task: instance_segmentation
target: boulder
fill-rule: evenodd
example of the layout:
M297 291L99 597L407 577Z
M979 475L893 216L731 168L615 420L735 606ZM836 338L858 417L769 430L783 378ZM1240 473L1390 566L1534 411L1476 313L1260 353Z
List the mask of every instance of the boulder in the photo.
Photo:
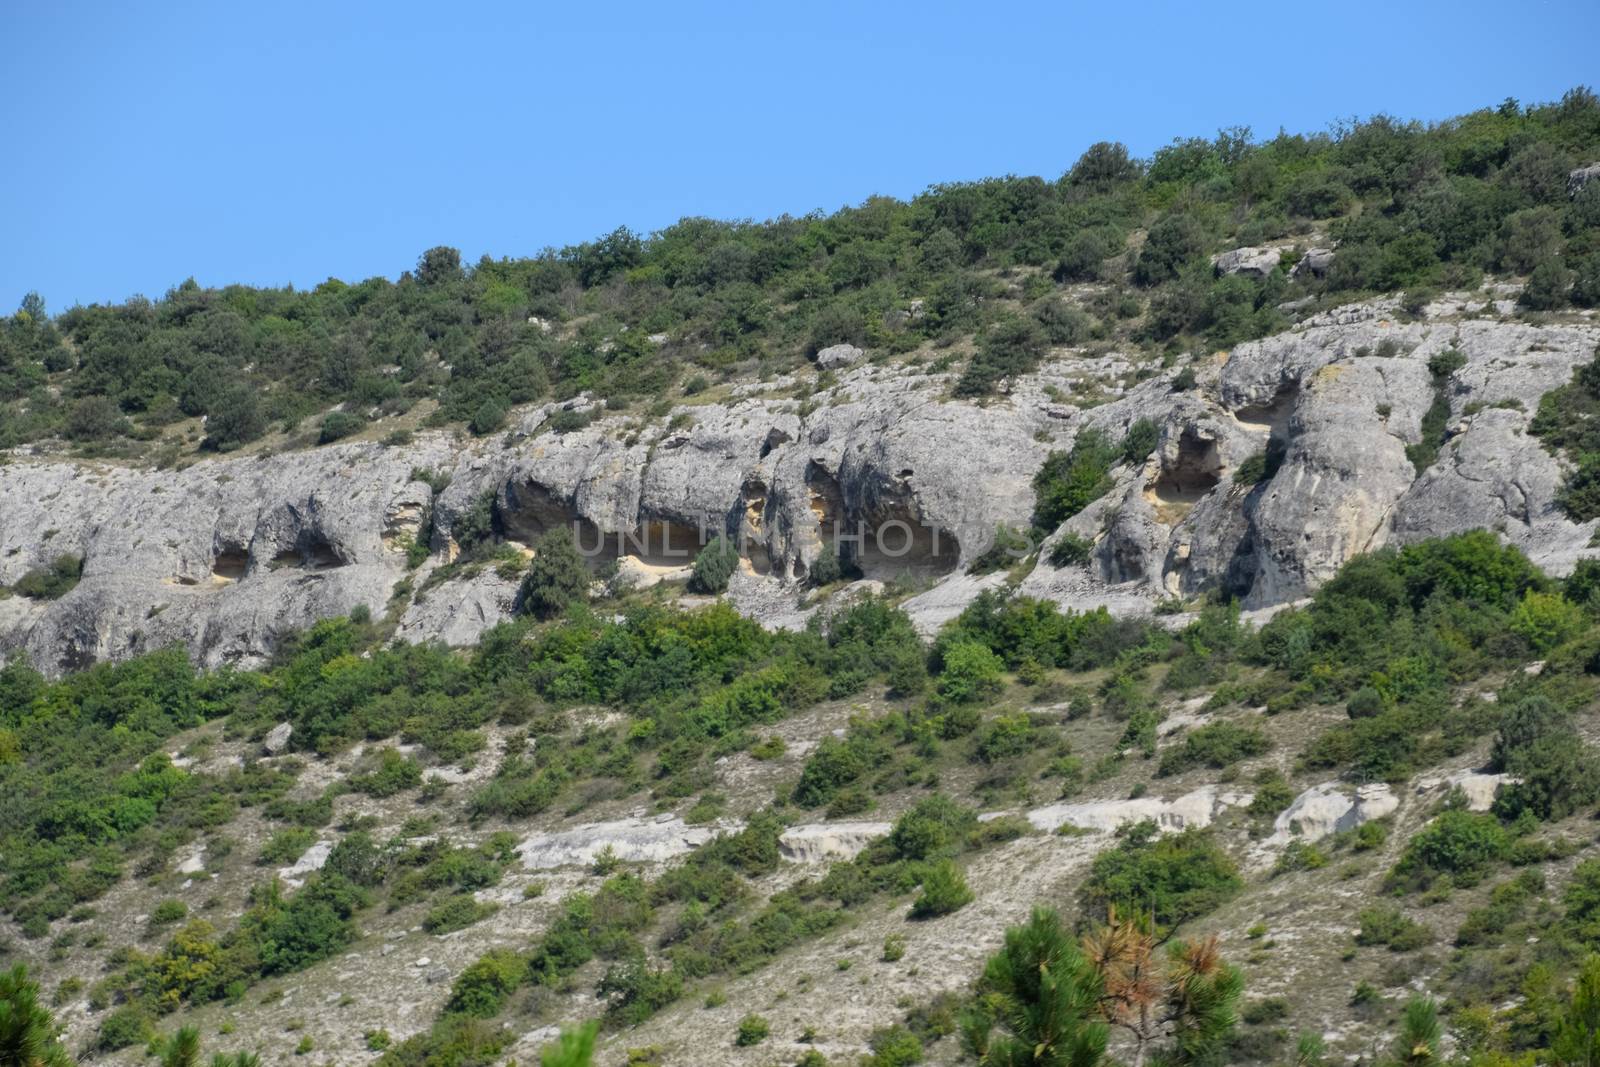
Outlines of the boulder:
M1225 276L1239 274L1249 277L1264 278L1276 269L1280 262L1281 250L1275 247L1245 247L1214 255L1210 260L1217 274Z
M1266 841L1267 846L1282 847L1293 841L1314 842L1335 833L1353 829L1363 823L1387 816L1398 809L1399 799L1387 785L1380 783L1364 785L1351 790L1336 781L1313 786L1299 795L1274 821L1274 832Z
M866 353L858 347L848 344L837 344L820 350L816 356L816 364L823 369L837 369L850 366L860 361Z
M293 730L292 723L284 722L276 725L266 734L262 744L263 749L268 755L275 756L287 751Z
M1324 277L1330 267L1334 257L1334 250L1319 247L1309 249L1294 266L1290 272L1291 278L1299 278L1307 274L1319 278Z

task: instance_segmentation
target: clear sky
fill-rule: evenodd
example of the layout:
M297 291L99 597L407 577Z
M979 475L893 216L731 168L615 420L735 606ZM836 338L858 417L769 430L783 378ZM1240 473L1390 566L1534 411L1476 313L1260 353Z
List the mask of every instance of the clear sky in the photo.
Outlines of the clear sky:
M1058 175L1094 140L1118 139L1143 156L1172 138L1245 123L1261 134L1325 129L1334 120L1379 112L1433 120L1503 100L1552 100L1574 84L1600 85L1600 1L1352 0L1332 4L1121 0L989 3L568 2L114 2L0 0L0 117L6 149L0 156L0 310L37 288L52 308L161 292L191 275L204 284L281 284L399 274L432 244L454 244L467 257L531 254L626 225L645 232L690 214L745 219L839 207L878 193L909 197L931 183L1011 173Z

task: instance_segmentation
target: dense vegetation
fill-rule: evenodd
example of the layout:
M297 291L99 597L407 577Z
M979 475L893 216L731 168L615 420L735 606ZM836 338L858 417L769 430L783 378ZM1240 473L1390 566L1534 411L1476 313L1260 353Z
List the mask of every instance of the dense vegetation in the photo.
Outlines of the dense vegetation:
M58 435L82 448L134 452L186 418L205 416L204 441L225 450L318 416L321 421L290 440L331 442L359 431L370 418L435 402L432 418L491 434L503 427L509 406L589 390L616 406L704 390L711 375L764 374L794 367L820 347L848 341L884 353L974 348L957 391L982 396L1036 365L1051 346L1110 340L1180 352L1198 345L1225 346L1284 326L1283 304L1298 297L1407 289L1414 304L1428 287L1470 284L1487 271L1529 276L1523 304L1539 311L1600 303L1600 182L1569 198L1567 172L1600 156L1600 100L1577 88L1552 105L1503 104L1430 126L1381 116L1313 135L1281 133L1263 142L1241 128L1178 141L1139 161L1118 144L1095 144L1057 180L1021 176L933 187L908 202L879 197L842 211L754 223L687 219L646 237L621 228L595 240L526 258L463 263L454 248L430 248L399 280L327 281L311 289L206 288L189 279L157 299L71 308L52 318L36 293L0 325L0 446ZM1264 278L1214 277L1207 254L1271 240L1283 243L1285 265ZM1311 240L1339 246L1326 277L1286 272Z
M236 1002L260 979L294 973L345 950L379 911L412 907L425 934L444 937L493 913L472 894L499 883L514 866L516 837L498 823L635 796L706 822L722 810L711 761L739 752L767 760L784 750L766 728L821 701L869 692L883 701L816 745L763 811L650 878L600 857L593 887L562 899L553 923L531 944L491 951L455 977L446 1009L426 1033L382 1049L387 1067L486 1062L505 1047L504 1019L540 1016L558 992L582 983L598 997L607 1026L632 1026L708 984L756 970L870 907L893 907L909 922L936 922L975 900L967 870L988 851L1034 830L1015 816L980 823L977 804L1013 808L1078 791L1156 753L1157 727L1171 699L1202 690L1216 719L1167 740L1145 775L1226 774L1277 749L1269 726L1299 715L1321 717L1294 758L1302 771L1397 782L1476 745L1515 779L1484 813L1453 799L1381 867L1378 881L1407 908L1365 907L1352 946L1408 960L1440 941L1408 909L1458 893L1475 893L1441 980L1451 1017L1522 994L1516 1010L1492 1014L1491 1052L1550 1048L1567 1007L1560 983L1600 947L1600 862L1588 857L1550 894L1541 865L1570 856L1576 844L1548 829L1600 802L1600 776L1577 723L1600 674L1600 566L1587 562L1559 583L1482 531L1353 559L1306 604L1254 630L1230 603L1211 603L1177 630L989 590L925 647L902 612L883 599L862 600L796 633L770 633L721 604L686 612L640 598L592 609L556 568L528 572L524 615L491 631L471 653L390 643L382 622L331 619L288 641L265 670L197 672L177 649L48 681L19 660L0 668L0 895L23 936L69 947L101 897L129 875L158 876L181 848L203 839L209 863L229 863L225 827L246 808L273 827L256 863L292 864L333 820L337 794L432 796L426 767L484 755L491 724L503 738L493 772L465 796L464 817L486 825L470 844L451 841L421 814L393 834L345 824L326 863L293 891L264 873L241 914L194 913L174 899L149 909L149 946L118 950L87 993L103 1050L146 1044L170 1012L215 1000ZM1248 878L1219 834L1130 825L1088 865L1074 899L1080 933L1124 954L1178 933L1239 898ZM1194 940L1163 965L1162 1026L1130 1036L1178 1062L1214 1062L1262 1036L1229 1021L1239 994L1231 971ZM960 1029L980 1056L1028 1037L1017 999L1041 994L996 963L967 1001L883 1033L872 1055L884 1064ZM895 796L893 830L861 853L769 895L759 883L778 867L778 837L788 823L865 812ZM274 723L291 723L293 753L218 769L178 765L166 754L175 736L211 721L230 739L260 739ZM1382 847L1387 830L1378 822L1328 842L1287 848L1269 877L1286 877ZM291 799L301 755L341 753L367 742L355 771L318 795ZM1261 828L1294 797L1279 771L1260 770L1246 821ZM1083 1025L1119 1028L1146 1016L1106 1005L1104 992ZM1086 759L1073 730L1093 724L1116 742L1107 754ZM599 706L621 713L601 725L574 710ZM1024 937L1049 942L1049 917Z

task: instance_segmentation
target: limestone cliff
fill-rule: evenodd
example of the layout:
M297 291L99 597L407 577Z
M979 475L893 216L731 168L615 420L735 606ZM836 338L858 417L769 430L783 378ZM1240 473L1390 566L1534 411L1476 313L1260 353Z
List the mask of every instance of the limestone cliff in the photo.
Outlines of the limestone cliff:
M485 442L437 431L406 445L344 444L286 454L210 459L179 470L132 469L16 453L0 469L0 585L67 552L83 557L82 581L60 600L0 599L0 653L22 650L51 672L182 641L208 664L259 662L282 635L355 607L397 611L402 638L465 644L513 610L515 583L490 569L390 601L408 574L416 587L455 555L458 523L489 492L499 532L523 546L555 524L572 524L585 548L619 564L617 580L645 580L684 567L707 534L726 533L743 545L743 566L729 593L738 606L776 625L796 623L808 610L806 573L835 538L869 580L895 579L922 591L907 608L929 624L948 617L988 583L964 572L992 544L997 525L1027 526L1033 507L1032 477L1050 450L1066 448L1086 426L1119 435L1140 418L1159 426L1159 446L1141 468L1118 467L1114 490L1066 525L1095 544L1088 563L1059 569L1040 561L1022 581L1022 591L1069 604L1141 611L1160 599L1225 588L1260 609L1300 598L1357 552L1480 526L1494 530L1553 573L1564 573L1588 548L1596 524L1572 524L1553 505L1562 465L1525 432L1541 396L1595 355L1600 326L1588 319L1539 326L1509 319L1510 304L1477 294L1444 298L1408 322L1388 299L1329 310L1282 333L1197 362L1194 388L1175 390L1176 369L1139 368L1133 358L1064 351L1002 399L979 404L949 399L950 375L915 366L865 362L841 371L834 387L811 397L797 379L741 386L720 402L680 406L661 419L613 413L565 434L547 428L554 405L526 413L512 434ZM1452 412L1435 462L1419 473L1408 456L1439 388ZM1235 477L1243 464L1270 449L1282 462L1255 485ZM1428 359L1453 348L1467 361L1442 383L1429 373ZM409 571L406 547L418 539L430 548L427 563Z

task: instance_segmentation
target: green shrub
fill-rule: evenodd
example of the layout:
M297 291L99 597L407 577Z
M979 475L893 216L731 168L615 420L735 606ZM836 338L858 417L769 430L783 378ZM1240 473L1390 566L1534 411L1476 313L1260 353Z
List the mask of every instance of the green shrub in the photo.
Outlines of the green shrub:
M317 834L311 828L293 827L276 832L263 847L260 856L260 862L265 865L280 865L293 864L316 842Z
M1415 889L1425 886L1440 877L1446 877L1463 886L1475 884L1491 866L1505 858L1510 848L1510 839L1496 818L1490 815L1448 809L1413 837L1390 875L1390 883L1399 888Z
M1169 929L1211 912L1239 892L1243 885L1234 863L1207 832L1190 828L1176 834L1160 835L1154 822L1146 821L1118 830L1119 844L1096 857L1079 891L1079 900L1087 915L1102 916L1113 906L1119 914L1147 913L1160 925Z
M83 565L83 557L72 554L63 554L58 556L46 567L29 570L13 585L12 590L19 595L30 599L49 600L59 599L74 588L81 577Z
M1044 329L1036 319L1010 316L997 323L979 340L978 350L955 386L956 396L972 397L990 394L1004 381L1032 372L1036 368L1047 350L1049 341Z
M450 897L428 911L421 924L427 932L437 935L442 935L463 929L494 913L497 909L492 903L479 903L470 893L462 893Z
M571 604L581 602L586 598L594 576L579 551L572 533L565 525L545 531L534 547L534 555L523 578L518 595L518 609L539 619L550 619L563 613Z
M1242 726L1229 722L1217 722L1200 727L1188 733L1178 747L1170 749L1162 756L1157 773L1160 777L1176 774L1197 766L1205 766L1222 769L1242 760L1262 755L1271 748L1270 740L1258 727Z
M1391 906L1363 909L1358 916L1360 927L1355 939L1357 944L1364 946L1386 946L1394 953L1406 953L1420 948L1432 941L1432 935L1428 928L1404 915L1399 908Z
M924 875L921 891L911 906L910 917L914 919L931 919L952 913L972 902L974 896L960 870L952 861L945 859L935 863Z
M422 780L422 767L413 759L403 755L396 749L387 747L378 752L378 765L369 772L353 776L349 780L350 789L378 798L389 797L420 785Z
M490 1018L498 1014L507 997L516 990L525 979L527 972L526 960L508 949L494 949L467 967L455 981L446 1005L449 1011L482 1018Z
M739 560L738 550L733 542L720 535L702 549L695 559L689 587L694 592L709 595L717 595L726 591L730 580L737 568Z
M1049 558L1052 565L1058 568L1087 563L1094 549L1094 541L1067 530L1063 533L1052 547Z
M965 704L977 702L997 695L1002 687L1003 662L987 647L974 641L958 641L941 650L942 667L937 678L936 689L941 698L953 704Z
M770 1035L770 1025L766 1019L756 1014L748 1014L740 1020L736 1033L734 1044L740 1047L750 1047L761 1043Z
M874 1032L869 1039L869 1048L872 1054L866 1061L866 1067L911 1067L923 1061L924 1052L922 1044L918 1037L904 1026L896 1026Z
M188 916L188 907L184 902L174 899L166 899L157 903L150 913L149 920L152 925L169 925L181 921Z
M1051 451L1032 481L1036 499L1034 522L1042 530L1052 530L1108 492L1112 484L1109 473L1121 452L1103 433L1090 427L1079 432L1070 451Z
M476 436L485 436L499 431L504 427L508 414L507 406L501 400L492 397L483 400L474 411L468 425L469 430Z
M1525 639L1537 654L1544 654L1577 635L1585 627L1586 618L1582 609L1564 598L1561 594L1529 589L1512 612L1509 624L1511 630Z
M359 415L341 411L335 411L327 414L322 420L318 437L318 444L327 444L356 434L365 428L366 420Z
M135 1005L127 1004L113 1011L101 1022L96 1035L95 1047L101 1052L112 1052L148 1041L153 1031L149 1020L142 1010Z

